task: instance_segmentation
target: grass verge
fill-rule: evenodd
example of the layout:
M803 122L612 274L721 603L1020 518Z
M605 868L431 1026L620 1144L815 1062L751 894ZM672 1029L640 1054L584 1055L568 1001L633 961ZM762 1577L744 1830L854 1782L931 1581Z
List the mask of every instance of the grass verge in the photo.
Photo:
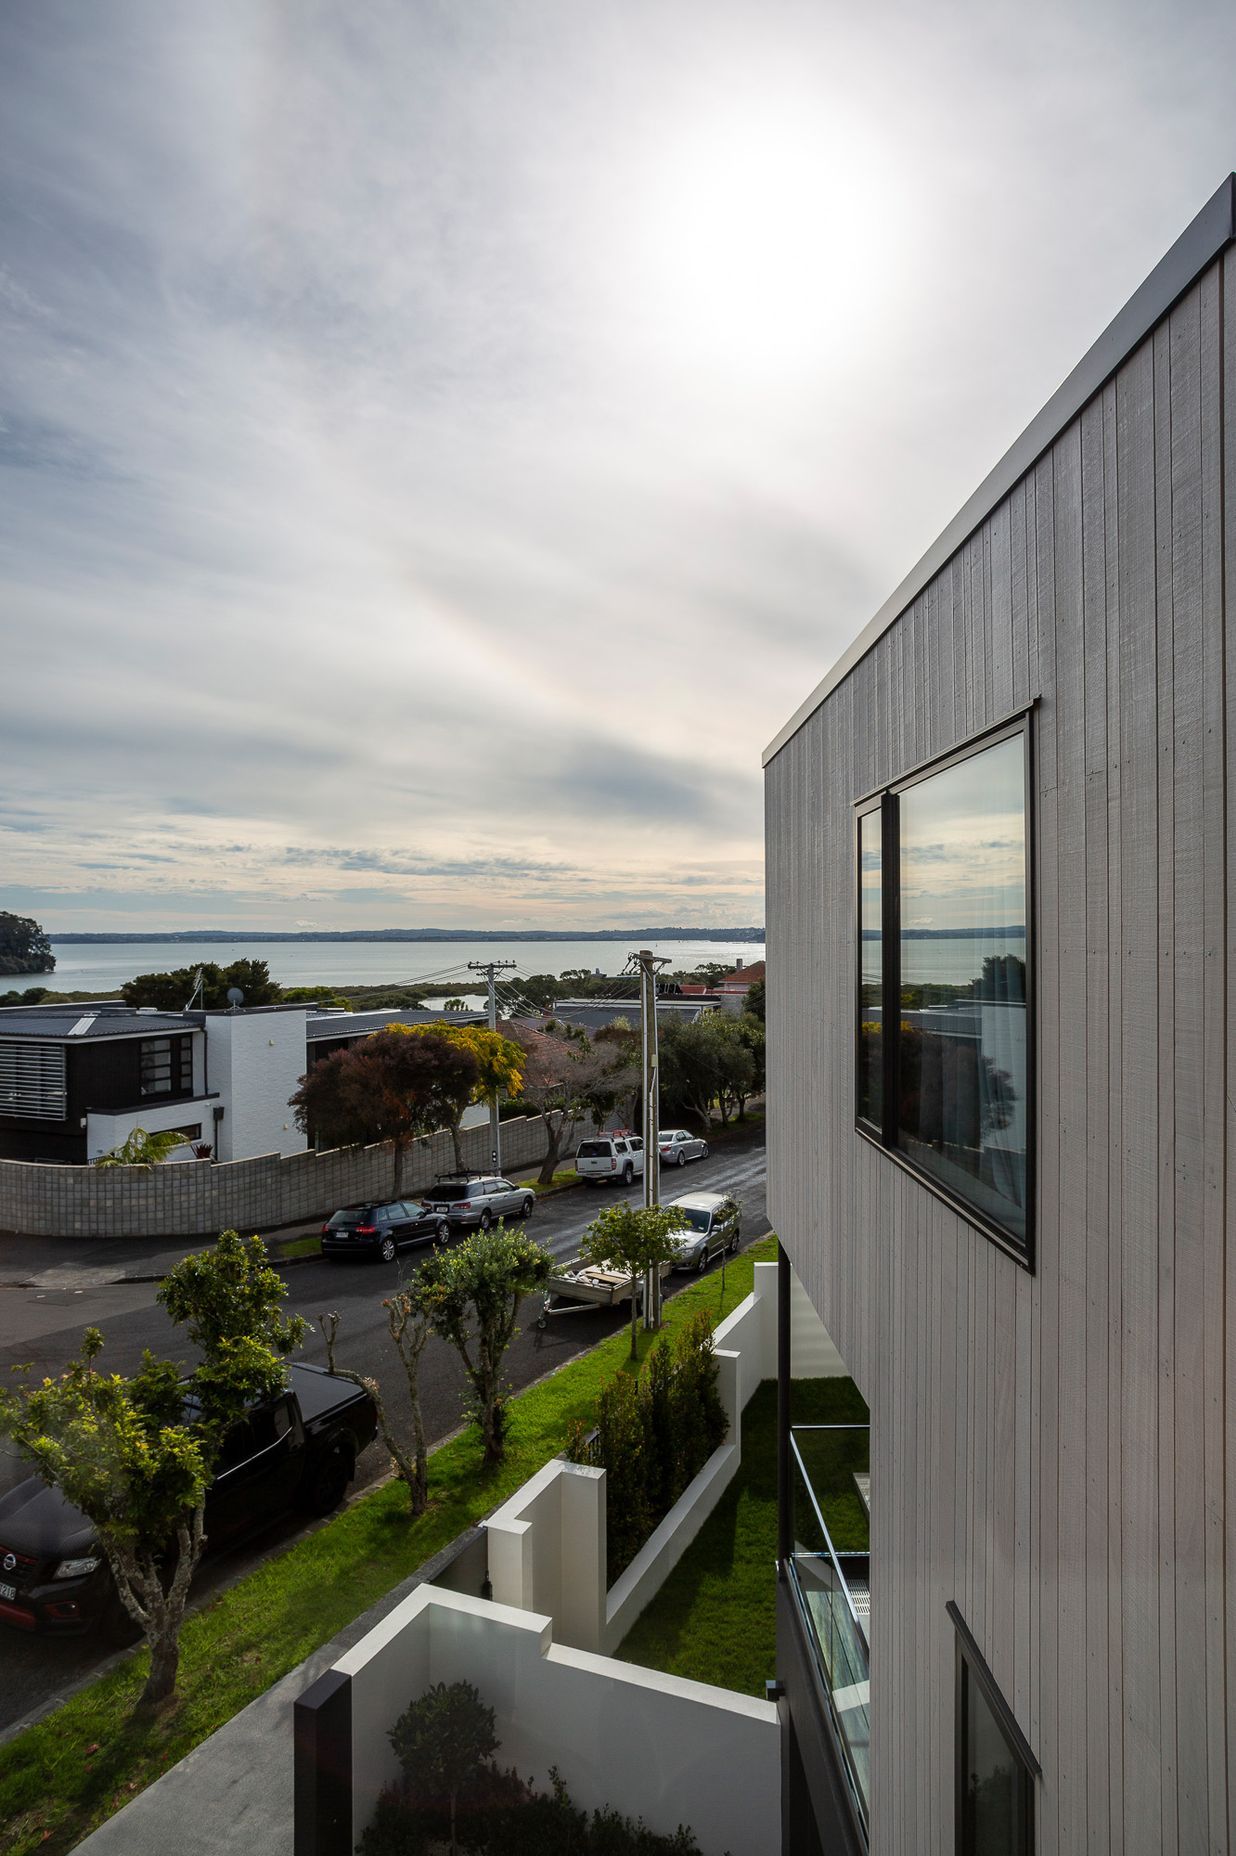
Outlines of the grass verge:
M767 1380L757 1389L742 1417L742 1467L721 1502L616 1653L621 1660L763 1698L765 1680L776 1674L775 1567L777 1548L776 1384ZM793 1422L807 1424L866 1424L866 1409L851 1379L795 1381ZM851 1447L852 1466L837 1459L839 1502L858 1498L841 1484L855 1466L866 1468L865 1439ZM865 1526L862 1540L838 1539L836 1544L866 1548ZM840 1514L828 1503L828 1522L833 1529Z
M521 1184L529 1186L538 1197L579 1186L583 1184L575 1170L557 1170L549 1183L543 1184L537 1179L522 1180Z
M273 1239L268 1244L272 1262L276 1265L282 1261L320 1255L321 1249L321 1235L311 1234L284 1240Z
M129 1718L146 1676L147 1654L141 1650L0 1750L0 1848L13 1856L60 1856L457 1535L492 1511L563 1446L569 1422L589 1417L601 1386L628 1365L629 1331L625 1328L514 1399L507 1461L492 1475L480 1471L480 1443L472 1431L433 1451L430 1466L431 1508L412 1522L401 1484L391 1482L353 1504L335 1520L260 1567L187 1621L182 1635L179 1698L173 1712L153 1723ZM771 1237L729 1262L723 1299L719 1272L692 1283L665 1305L666 1328L707 1305L720 1320L751 1290L754 1262L775 1254ZM640 1329L641 1360L653 1340Z

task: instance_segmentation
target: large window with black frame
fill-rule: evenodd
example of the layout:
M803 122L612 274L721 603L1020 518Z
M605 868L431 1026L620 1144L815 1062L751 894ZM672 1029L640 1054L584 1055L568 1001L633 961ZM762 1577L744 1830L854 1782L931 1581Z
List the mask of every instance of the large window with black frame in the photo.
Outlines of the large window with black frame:
M956 1633L955 1752L955 1848L958 1856L1031 1856L1034 1846L1034 1782L1041 1770L955 1602L946 1606Z
M919 770L859 803L856 820L857 929L856 1126L1022 1261L1031 1262L1032 1074L1029 717L1025 716L960 752Z

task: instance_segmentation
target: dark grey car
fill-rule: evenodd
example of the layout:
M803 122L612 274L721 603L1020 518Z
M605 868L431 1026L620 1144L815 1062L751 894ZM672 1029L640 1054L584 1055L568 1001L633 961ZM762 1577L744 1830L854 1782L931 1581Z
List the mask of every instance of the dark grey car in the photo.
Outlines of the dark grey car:
M535 1206L535 1195L527 1186L517 1186L502 1176L476 1174L443 1174L426 1193L426 1210L446 1218L450 1225L457 1228L476 1227L485 1231L500 1219L530 1216Z
M321 1253L329 1258L369 1256L393 1262L399 1248L415 1243L442 1242L448 1234L448 1220L419 1202L408 1200L377 1204L369 1203L339 1210L321 1227Z

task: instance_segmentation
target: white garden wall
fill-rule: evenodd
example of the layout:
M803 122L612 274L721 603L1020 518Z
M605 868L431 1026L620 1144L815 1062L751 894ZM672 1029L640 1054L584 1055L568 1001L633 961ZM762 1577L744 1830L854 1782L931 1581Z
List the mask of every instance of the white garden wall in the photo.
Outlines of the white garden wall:
M549 1463L489 1519L490 1575L495 1600L552 1617L558 1641L580 1648L615 1651L716 1507L740 1466L741 1413L762 1380L776 1375L776 1263L756 1263L753 1291L714 1331L719 1394L728 1418L727 1436L610 1590L605 1549L605 1474L559 1460Z
M495 1601L552 1617L559 1642L574 1648L601 1650L605 1633L606 1556L604 1470L557 1460L542 1467L487 1523L490 1580Z
M353 1838L359 1840L383 1786L398 1775L387 1733L407 1704L435 1682L470 1681L495 1712L500 1761L546 1787L551 1765L561 1772L574 1802L588 1810L612 1804L666 1835L685 1823L694 1831L704 1856L765 1856L780 1843L780 1743L777 1710L773 1704L557 1645L549 1617L423 1585L334 1666L352 1680Z

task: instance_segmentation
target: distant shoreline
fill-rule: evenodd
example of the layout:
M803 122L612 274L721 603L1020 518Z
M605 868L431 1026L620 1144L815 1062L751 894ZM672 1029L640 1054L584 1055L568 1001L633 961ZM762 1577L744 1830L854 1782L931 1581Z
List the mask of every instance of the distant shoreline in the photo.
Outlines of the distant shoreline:
M123 932L48 932L48 940L55 945L95 945L216 943L404 943L517 942L674 940L685 941L764 941L766 931L762 925L733 928L651 927L586 930L432 929L353 931L247 931L202 930Z

